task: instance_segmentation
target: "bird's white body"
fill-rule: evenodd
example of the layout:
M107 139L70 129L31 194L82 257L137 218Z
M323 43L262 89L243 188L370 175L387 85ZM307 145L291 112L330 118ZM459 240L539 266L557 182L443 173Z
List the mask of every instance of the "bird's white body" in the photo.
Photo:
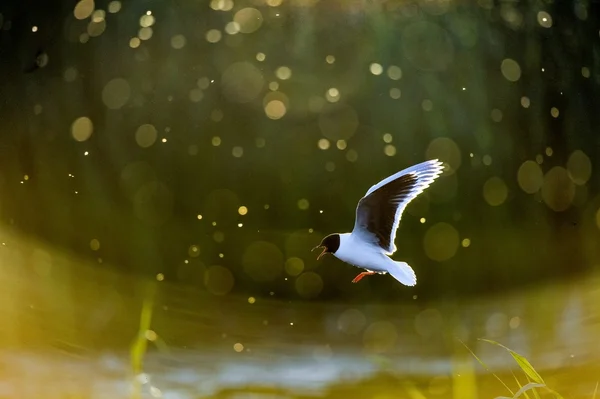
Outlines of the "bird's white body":
M416 276L413 270L407 263L395 261L388 256L381 247L365 241L350 233L344 233L340 235L340 247L333 255L339 259L351 265L381 274L388 273L393 276L404 285L411 286L416 285Z
M379 273L388 273L401 283L413 287L416 283L416 276L413 270L407 263L395 261L388 256L396 252L395 238L402 214L408 203L418 196L436 179L442 174L443 164L437 160L430 160L407 168L388 177L371 187L359 202L356 211L356 218L354 228L351 233L331 234L323 239L319 247L324 248L319 258L326 253L331 253L340 260L360 268L367 269L352 281L357 282L365 275Z

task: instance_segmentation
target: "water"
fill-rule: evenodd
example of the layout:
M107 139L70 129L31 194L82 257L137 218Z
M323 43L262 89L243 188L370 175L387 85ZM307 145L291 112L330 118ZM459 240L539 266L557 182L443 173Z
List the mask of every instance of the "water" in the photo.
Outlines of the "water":
M138 381L143 397L188 398L338 398L348 389L356 398L380 394L413 397L407 392L419 392L428 397L454 397L458 388L464 397L487 397L508 393L474 359L461 344L461 340L514 389L513 371L524 384L526 379L506 351L476 338L494 339L527 357L549 385L567 397L591 397L600 369L600 350L596 338L600 330L600 317L595 309L600 297L597 277L512 292L508 294L458 301L401 301L360 304L278 299L271 296L250 299L239 295L216 296L204 290L166 281L146 281L83 261L66 261L69 257L46 248L54 260L64 261L62 273L55 267L43 274L24 272L28 264L17 264L6 246L2 250L4 296L1 309L4 322L0 338L3 343L0 397L93 398L130 398ZM137 376L132 368L130 348L139 332L151 341L143 357L143 368ZM139 331L142 300L153 300L150 332ZM68 288L66 278L76 274L77 282Z

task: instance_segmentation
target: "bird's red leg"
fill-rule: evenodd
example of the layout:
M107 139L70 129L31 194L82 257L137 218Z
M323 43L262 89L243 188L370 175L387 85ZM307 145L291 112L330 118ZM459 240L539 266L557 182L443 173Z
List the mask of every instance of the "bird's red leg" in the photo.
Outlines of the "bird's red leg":
M369 275L373 275L377 273L372 271L370 272L362 272L353 279L352 282L355 283L359 282L363 277Z

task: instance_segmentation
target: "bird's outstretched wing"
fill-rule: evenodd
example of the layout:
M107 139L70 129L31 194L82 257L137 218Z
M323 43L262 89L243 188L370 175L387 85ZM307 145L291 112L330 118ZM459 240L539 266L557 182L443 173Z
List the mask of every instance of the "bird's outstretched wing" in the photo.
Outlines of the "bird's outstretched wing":
M441 173L443 169L442 163L435 159L412 166L390 176L371 187L359 202L356 211L355 225L352 233L357 235L380 246L389 256L396 251L395 240L396 232L403 212L408 203L425 190Z

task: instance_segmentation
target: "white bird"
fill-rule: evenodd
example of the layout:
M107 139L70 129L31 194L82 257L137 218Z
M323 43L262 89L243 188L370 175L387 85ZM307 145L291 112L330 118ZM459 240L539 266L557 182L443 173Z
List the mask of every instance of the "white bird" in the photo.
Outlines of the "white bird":
M329 252L339 259L350 264L368 270L357 275L352 282L356 283L367 275L388 273L404 285L411 286L416 285L416 275L412 268L405 262L395 261L388 256L396 251L395 241L396 233L402 214L408 203L425 190L442 173L443 165L435 158L407 168L390 176L371 187L359 202L356 211L356 218L354 227L351 233L337 233L326 236L317 247L312 249L324 248L317 260Z

